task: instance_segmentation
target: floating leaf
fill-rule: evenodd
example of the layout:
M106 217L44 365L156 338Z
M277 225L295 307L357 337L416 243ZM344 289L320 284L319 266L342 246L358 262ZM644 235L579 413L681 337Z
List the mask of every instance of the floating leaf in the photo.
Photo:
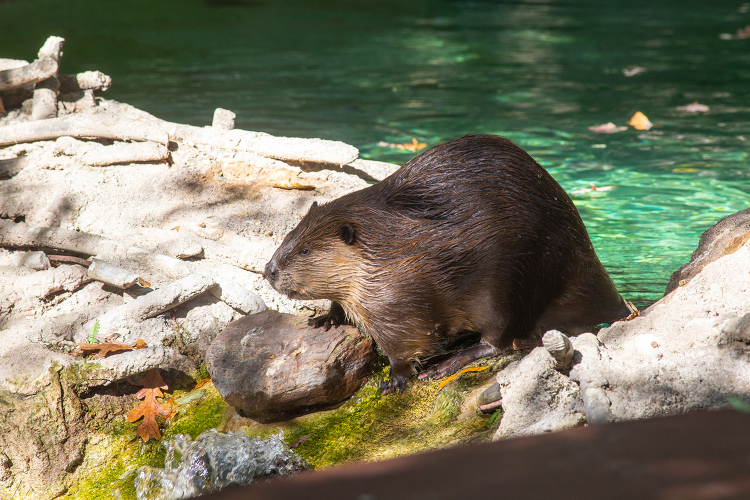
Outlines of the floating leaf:
M618 185L604 186L598 187L592 183L590 183L590 188L582 188L571 191L571 194L577 195L578 194L583 194L592 192L596 191L597 192L605 192L613 189Z
M412 141L402 144L396 144L392 143L382 142L377 143L378 146L383 147L388 147L394 149L398 149L405 150L413 152L423 149L427 147L427 143L419 143L416 138L412 138Z
M471 372L477 372L485 370L489 368L489 366L482 366L480 367L468 367L461 370L453 375L450 376L440 383L437 390L440 391L446 385L450 382L454 380L464 373Z
M653 124L649 120L643 113L639 111L640 112L636 112L628 123L637 130L648 130L652 128Z
M696 101L692 103L684 106L674 108L679 111L683 111L693 113L704 112L708 112L710 108L706 105L700 104Z
M634 67L625 68L622 70L623 74L627 77L631 77L636 75L647 71L647 69L646 68L637 66L632 66Z
M155 418L157 416L167 419L172 413L170 408L159 403L156 398L163 397L162 389L168 389L167 385L163 380L158 369L152 368L138 384L145 386L136 395L137 399L144 399L136 408L127 413L127 420L132 423L143 417L144 420L137 430L138 435L146 442L152 437L158 441L161 437L161 433Z
M607 122L609 123L604 124L587 127L590 130L597 133L604 133L609 134L627 130L627 127L623 126L618 126L611 122Z

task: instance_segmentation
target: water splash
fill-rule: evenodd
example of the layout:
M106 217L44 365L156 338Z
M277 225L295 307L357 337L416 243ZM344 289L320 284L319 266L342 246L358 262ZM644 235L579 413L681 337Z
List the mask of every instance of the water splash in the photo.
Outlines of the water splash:
M203 433L194 441L187 436L180 434L163 442L167 450L164 469L144 466L137 471L135 481L137 500L178 500L212 492L230 486L241 486L249 484L255 480L276 476L293 474L309 468L302 458L284 444L281 432L267 439L252 438L239 431L224 433L212 429Z

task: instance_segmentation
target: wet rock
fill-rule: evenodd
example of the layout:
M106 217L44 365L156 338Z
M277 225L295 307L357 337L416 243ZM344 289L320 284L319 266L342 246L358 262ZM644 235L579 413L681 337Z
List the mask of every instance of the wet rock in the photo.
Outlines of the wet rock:
M164 442L166 450L165 468L141 467L137 472L135 481L137 500L180 500L219 490L226 487L247 485L256 480L297 473L310 468L303 459L284 444L281 434L266 439L250 438L241 431L222 433L212 429L203 433L194 441L182 434Z
M583 403L578 386L567 377L556 371L556 361L543 347L535 349L520 361L513 363L497 375L497 380L502 396L502 404L503 414L500 426L494 437L495 440L512 437L517 437L556 431L577 426L584 423Z
M750 209L746 209L723 218L715 225L704 232L700 239L698 247L693 253L689 262L681 267L671 275L670 281L665 290L665 295L685 284L701 271L706 265L726 255L734 252L750 239Z
M307 318L284 314L273 311L265 311L257 314L246 316L229 324L215 339L206 356L208 367L216 387L227 402L258 422L280 421L319 409L330 407L347 399L362 385L373 369L377 358L372 339L363 336L353 326L340 326L327 331L307 326Z

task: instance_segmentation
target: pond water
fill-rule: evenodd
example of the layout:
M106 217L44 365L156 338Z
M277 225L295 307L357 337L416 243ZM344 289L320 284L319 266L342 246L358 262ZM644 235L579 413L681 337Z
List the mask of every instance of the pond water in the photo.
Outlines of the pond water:
M535 157L572 194L601 258L624 296L642 307L660 297L672 271L688 260L702 232L722 217L750 206L750 40L735 35L750 22L749 2L569 0L498 1L286 0L96 0L25 0L0 3L0 56L31 60L49 34L66 37L63 73L97 69L113 76L114 84L104 96L126 102L166 119L197 125L209 124L216 106L235 111L237 127L280 135L334 139L356 145L366 158L403 163L415 154L377 144L417 141L432 146L471 132L508 136ZM609 122L623 126L637 110L646 114L656 127L648 131L628 130L610 135L591 132L587 127ZM710 107L708 112L691 113L675 109L696 101ZM591 185L615 188L581 193Z

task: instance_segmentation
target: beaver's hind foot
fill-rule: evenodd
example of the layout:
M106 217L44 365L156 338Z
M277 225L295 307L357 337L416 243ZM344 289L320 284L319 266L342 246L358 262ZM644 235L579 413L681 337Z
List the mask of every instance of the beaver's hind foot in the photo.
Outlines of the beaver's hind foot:
M445 361L437 364L427 369L418 375L419 380L439 379L453 374L457 372L467 364L478 359L498 354L502 351L488 344L480 343L457 353L457 354Z

